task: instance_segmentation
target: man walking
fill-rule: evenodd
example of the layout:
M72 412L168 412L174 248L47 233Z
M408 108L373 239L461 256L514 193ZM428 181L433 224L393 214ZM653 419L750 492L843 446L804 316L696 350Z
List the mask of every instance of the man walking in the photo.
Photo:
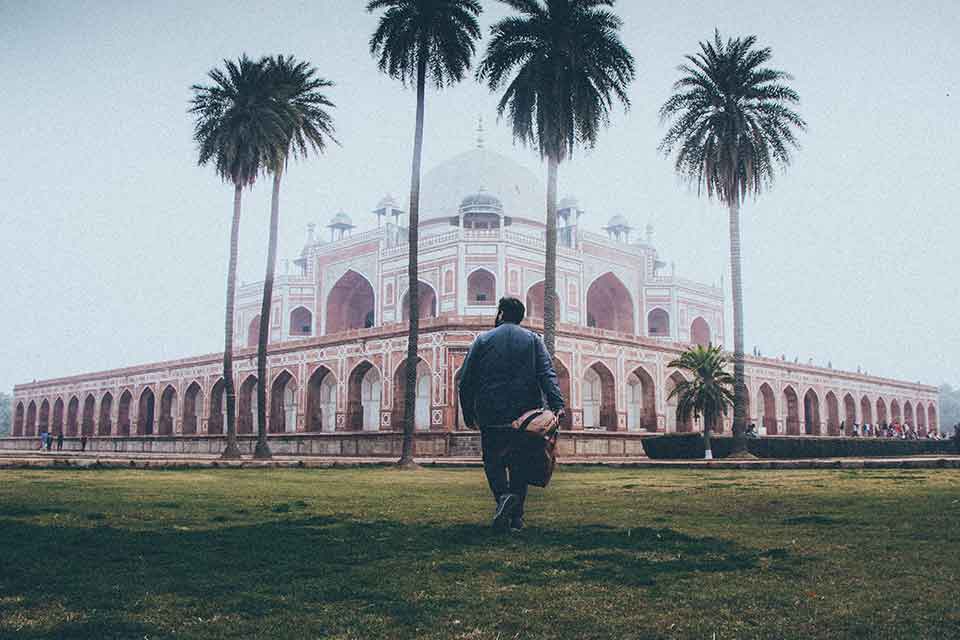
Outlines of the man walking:
M62 431L58 433L57 438L57 449L58 451L62 450L63 446L64 437Z
M551 359L542 340L538 335L519 326L525 315L524 305L516 298L504 297L499 301L495 329L478 336L472 345L460 371L459 396L465 423L472 428L480 427L484 470L496 503L493 525L499 529L522 529L527 486L525 474L514 453L523 448L528 435L512 429L511 422L529 410L542 407L544 397L550 409L559 415L563 410L564 402Z

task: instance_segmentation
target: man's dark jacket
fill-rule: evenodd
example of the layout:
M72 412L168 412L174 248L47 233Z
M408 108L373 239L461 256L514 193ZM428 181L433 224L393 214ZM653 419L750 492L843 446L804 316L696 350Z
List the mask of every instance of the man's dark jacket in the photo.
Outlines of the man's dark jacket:
M459 398L466 424L483 428L507 426L526 411L543 406L543 397L552 411L559 411L564 405L564 400L557 383L557 377L550 357L541 338L536 334L513 323L504 323L498 327L479 336L474 342L460 371Z

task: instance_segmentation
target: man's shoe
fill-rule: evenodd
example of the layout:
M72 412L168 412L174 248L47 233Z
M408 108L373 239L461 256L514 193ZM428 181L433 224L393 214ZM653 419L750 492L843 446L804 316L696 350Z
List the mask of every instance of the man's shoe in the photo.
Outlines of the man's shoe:
M511 518L510 525L510 531L521 531L524 527L524 522L522 516L515 516Z
M493 527L499 530L503 530L507 529L512 518L518 502L517 497L513 494L506 494L498 498L497 505L493 522Z

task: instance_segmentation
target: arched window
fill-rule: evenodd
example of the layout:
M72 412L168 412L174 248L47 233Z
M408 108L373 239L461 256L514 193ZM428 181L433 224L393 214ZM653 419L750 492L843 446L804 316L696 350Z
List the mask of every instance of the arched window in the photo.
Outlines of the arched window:
M594 281L587 290L587 304L588 326L624 333L634 334L634 314L632 298L626 287L616 276L608 272Z
M477 269L470 274L467 281L467 305L496 305L496 282L495 277L491 272L484 269Z
M540 281L529 288L526 295L526 315L528 318L543 319L545 310L545 290L544 281ZM554 301L555 317L556 321L560 321L560 306L559 295L555 295Z
M306 307L300 306L292 310L290 314L290 336L299 336L297 337L311 336L313 333L312 325L313 319L312 313Z
M651 337L670 337L670 322L668 313L659 307L650 311L647 318L648 334Z
M354 271L348 270L336 283L327 297L326 306L326 333L331 334L354 329L368 328L373 326L375 315L374 311L375 305L374 289L366 278Z
M420 319L431 318L437 317L437 298L433 288L425 282L420 281L418 284L418 297L419 311L418 315ZM401 303L401 319L405 324L409 318L409 288L403 295Z
M702 317L698 317L691 323L690 334L690 339L691 343L697 345L705 347L709 345L712 341L710 328L707 322Z

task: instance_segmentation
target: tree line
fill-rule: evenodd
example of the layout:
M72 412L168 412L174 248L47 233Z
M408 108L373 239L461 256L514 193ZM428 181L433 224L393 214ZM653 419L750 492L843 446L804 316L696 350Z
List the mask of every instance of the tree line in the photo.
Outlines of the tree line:
M621 39L623 20L614 12L615 0L498 0L513 12L495 23L473 73L474 79L499 95L498 116L510 126L515 140L537 152L546 166L545 224L544 342L554 354L556 326L557 186L560 167L579 149L595 147L615 107L630 108L629 88L635 77L635 60ZM699 192L727 207L734 314L733 387L734 431L740 451L745 451L746 403L743 349L742 263L740 251L740 211L745 200L771 187L778 171L788 166L805 123L794 109L800 100L786 72L768 67L773 50L759 46L756 36L722 38L718 30L678 66L679 77L659 112L667 131L658 148L666 157L672 156L676 173ZM226 401L227 443L222 457L238 458L232 358L237 249L243 191L265 176L272 177L272 196L257 359L258 377L257 458L268 458L266 411L266 357L275 266L281 178L291 159L304 159L337 144L328 91L335 86L311 64L291 56L273 55L254 60L244 55L208 72L208 84L195 84L189 110L195 117L194 138L199 149L199 165L211 165L234 192L227 281L223 367ZM483 8L478 0L368 0L365 10L380 16L368 47L379 71L415 90L415 100L408 225L408 281L418 282L418 240L421 164L424 141L427 83L441 91L464 80L472 70L482 32L478 20ZM419 330L419 291L411 285L408 297L409 312L401 466L412 466L417 349ZM718 354L699 354L716 366ZM700 405L680 402L678 408Z

